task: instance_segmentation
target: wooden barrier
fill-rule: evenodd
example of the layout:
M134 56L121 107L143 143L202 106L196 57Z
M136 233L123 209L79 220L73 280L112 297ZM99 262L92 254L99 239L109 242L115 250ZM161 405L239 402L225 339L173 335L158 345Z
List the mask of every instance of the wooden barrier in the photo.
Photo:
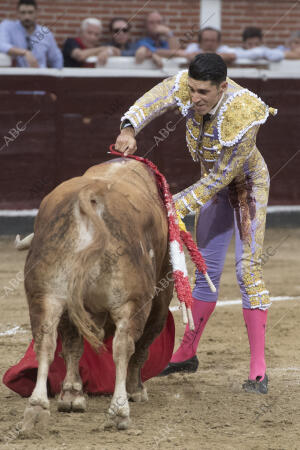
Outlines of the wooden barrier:
M15 72L19 69L3 69L0 75L0 209L29 209L38 207L42 198L59 183L71 177L82 174L88 167L109 159L108 146L115 141L119 131L120 117L136 99L162 79L162 75L148 70L148 76L136 76L134 72L124 78L122 74L110 76L99 75L98 69L78 69L74 77L72 70L61 71L49 70ZM235 77L237 82L252 90L271 106L278 108L279 112L275 118L270 117L266 124L262 126L258 136L258 146L268 165L271 177L270 204L283 204L288 205L300 203L298 172L300 153L300 78L270 78L266 80L252 76L247 78ZM156 163L168 179L173 194L196 181L200 177L199 166L192 161L185 144L185 124L179 113L170 112L152 122L138 137L139 155L145 155Z

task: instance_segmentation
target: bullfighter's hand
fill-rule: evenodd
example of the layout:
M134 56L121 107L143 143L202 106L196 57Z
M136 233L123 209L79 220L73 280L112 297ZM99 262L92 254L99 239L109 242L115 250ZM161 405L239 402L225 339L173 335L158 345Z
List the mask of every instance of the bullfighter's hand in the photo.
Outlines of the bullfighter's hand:
M134 154L137 149L137 145L136 142L134 129L131 127L127 127L122 129L115 143L115 150L120 151L118 152L124 153L124 156L127 156L129 154Z

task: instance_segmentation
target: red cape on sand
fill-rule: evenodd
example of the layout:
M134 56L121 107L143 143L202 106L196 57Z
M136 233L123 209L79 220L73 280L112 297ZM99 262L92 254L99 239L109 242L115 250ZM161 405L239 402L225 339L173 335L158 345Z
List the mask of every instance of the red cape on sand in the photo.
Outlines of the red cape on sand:
M90 394L96 394L113 393L115 382L115 367L112 356L112 336L104 342L107 350L100 350L99 355L94 351L87 341L84 342L84 352L79 362L80 374L82 379L84 391ZM172 356L174 345L175 331L174 318L169 310L167 321L163 330L150 347L149 352L149 357L141 371L142 381L145 381L159 374L166 367ZM32 341L27 350L24 356L19 363L12 367L4 374L3 383L9 388L24 397L29 397L34 389L36 382L38 364L34 350ZM54 360L50 367L48 378L48 395L53 396L61 391L61 386L66 374L65 364L63 359L60 355L61 349L61 341L58 337Z

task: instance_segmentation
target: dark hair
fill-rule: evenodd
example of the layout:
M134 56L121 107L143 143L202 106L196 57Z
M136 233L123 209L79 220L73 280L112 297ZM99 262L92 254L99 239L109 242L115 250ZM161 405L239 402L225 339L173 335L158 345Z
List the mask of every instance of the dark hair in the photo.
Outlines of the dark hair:
M35 0L19 0L17 8L18 8L22 5L24 5L33 6L36 10L37 8L37 4Z
M243 42L250 38L257 37L262 40L263 36L261 28L253 27L246 27L243 32L242 35Z
M130 31L130 24L127 19L126 19L122 17L116 17L111 20L109 24L109 28L110 32L113 32L113 26L116 21L124 21L127 25L127 26Z
M227 67L222 57L215 53L203 53L196 55L189 65L188 74L190 77L196 80L207 81L209 80L213 84L219 85L221 82L226 80L227 74Z
M213 31L217 33L218 38L218 42L222 41L221 40L221 32L219 30L212 27L206 27L202 29L201 29L198 34L198 39L199 43L201 42L202 38L202 36L203 32L208 31Z

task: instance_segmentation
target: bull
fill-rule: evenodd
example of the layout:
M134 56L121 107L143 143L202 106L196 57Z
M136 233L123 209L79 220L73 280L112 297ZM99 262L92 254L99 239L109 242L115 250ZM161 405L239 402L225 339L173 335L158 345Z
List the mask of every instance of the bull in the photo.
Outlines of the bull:
M173 291L173 284L170 280L162 291L155 289L160 280L168 278L170 267L168 252L168 226L166 212L153 173L141 162L120 158L90 168L81 176L62 183L43 199L35 223L34 232L23 246L30 246L25 265L25 287L38 367L37 381L24 414L23 431L30 430L38 423L46 423L50 413L47 392L47 375L54 356L58 333L62 341L62 353L66 366L66 374L58 400L58 411L86 411L86 402L79 370L79 361L83 351L83 337L87 340L96 351L100 349L105 338L113 336L113 358L116 369L115 387L108 412L110 423L118 429L127 429L130 423L130 410L128 400L145 402L148 398L146 389L141 381L140 371L148 356L148 348L164 327Z

